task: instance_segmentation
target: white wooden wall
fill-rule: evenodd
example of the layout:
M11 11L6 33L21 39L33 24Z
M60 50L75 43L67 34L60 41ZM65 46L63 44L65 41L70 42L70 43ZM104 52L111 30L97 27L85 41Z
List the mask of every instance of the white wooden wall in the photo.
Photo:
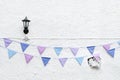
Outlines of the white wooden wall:
M23 28L22 21L21 21L26 15L31 20L29 28L30 30L29 37L31 40L28 43L36 45L55 46L80 46L84 47L90 45L97 45L114 42L118 41L120 39L103 39L101 40L97 39L88 40L90 39L72 40L49 40L31 39L33 38L119 38L120 36L120 0L0 0L0 36L1 38L5 37L16 38L23 38L24 36L22 32ZM93 70L88 66L87 62L87 58L86 57L81 67L76 61L72 59L67 61L67 62L64 68L60 65L59 61L55 60L56 59L51 60L47 67L44 67L41 60L39 58L35 58L28 64L25 63L25 60L23 55L19 54L15 55L11 60L8 59L7 52L5 49L0 48L0 80L107 80L119 80L120 78L120 49L116 49L116 53L114 59L109 56L102 47L98 47L95 49L95 53L100 53L102 58L102 66L100 70ZM46 50L46 52L42 55L45 56L57 57L53 50L53 49L50 48ZM61 54L61 56L73 57L73 56L68 49L65 49ZM30 53L39 56L38 51L33 48L29 48L26 52L26 53ZM80 49L77 56L81 56L87 54L91 54L86 50L88 49ZM15 47L16 43L10 46L12 47L16 50L20 51L20 46ZM3 45L2 41L0 39L1 45ZM118 46L116 43L113 47Z

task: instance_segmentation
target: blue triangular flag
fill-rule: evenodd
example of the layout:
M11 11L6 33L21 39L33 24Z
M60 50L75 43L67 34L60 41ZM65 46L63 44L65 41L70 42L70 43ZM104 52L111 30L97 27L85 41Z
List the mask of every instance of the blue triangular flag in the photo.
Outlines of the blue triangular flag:
M120 41L116 42L120 45Z
M115 47L114 49L108 50L107 53L112 57L114 57L115 51Z
M54 49L57 55L59 56L63 48L61 47L55 47Z
M8 55L9 59L13 57L17 52L16 52L12 50L9 50L8 48Z
M80 65L82 64L84 57L77 57L76 60Z
M95 46L88 46L87 48L92 55L94 52Z
M29 45L30 44L20 43L21 45L22 51L24 52Z
M41 58L43 62L44 66L46 66L51 58L47 57L41 57Z

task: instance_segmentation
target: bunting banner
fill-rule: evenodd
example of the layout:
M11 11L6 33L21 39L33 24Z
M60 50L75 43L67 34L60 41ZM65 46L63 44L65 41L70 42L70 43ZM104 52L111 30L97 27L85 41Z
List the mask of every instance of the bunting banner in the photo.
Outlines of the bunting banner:
M61 47L54 47L55 53L56 51L57 56L59 56L63 48Z
M106 44L102 46L104 47L103 48L107 51L110 49L110 45L112 44Z
M4 39L5 47L8 47L12 42L12 40L5 38Z
M33 56L28 54L24 54L25 58L27 64L32 60Z
M16 52L12 50L8 49L8 56L10 60L17 52Z
M30 44L20 43L22 51L24 52L29 45Z
M47 65L51 58L47 57L41 57L42 60L45 67Z
M120 41L116 42L120 45Z
M40 46L38 46L38 50L40 54L41 56L42 54L45 50L47 48Z
M88 46L87 48L92 55L94 52L95 46Z
M85 57L77 57L76 60L81 66L84 58Z
M70 49L74 56L76 56L79 49L80 48L70 48Z
M107 52L110 56L114 58L115 51L115 47L114 49L108 50Z
M104 45L103 46L103 47L110 56L114 58L115 50L115 48L111 49L110 50L110 45L112 44L106 44Z
M95 57L97 61L99 60L100 56L100 54L93 54L93 57Z
M59 58L60 64L61 62L61 64L63 68L68 58Z
M18 42L7 38L3 38L4 45L1 44L0 47L6 49L8 53L7 52L8 56L9 59L14 58L12 57L16 55L16 53L22 53L20 54L24 55L26 63L27 64L29 64L32 59L37 57L42 59L40 60L42 61L44 66L47 66L49 62L51 59L55 59L59 61L62 67L64 67L67 61L67 60L71 59L75 59L78 64L81 65L82 65L82 64L85 59L85 57L92 56L97 60L95 61L99 61L100 57L100 54L97 54L94 52L96 47L98 46L93 46L81 47L51 47L51 49L53 49L55 54L57 55L57 58L56 58L45 56L42 55L44 54L46 49L48 48L47 46L35 45L30 44L21 42ZM119 41L115 42L115 44L117 43L118 45L118 47L111 47L112 44L114 44L114 43L109 43L101 45L98 47L102 47L105 51L105 53L107 53L110 57L114 58L115 56L115 50L118 48L120 48L120 41ZM38 50L38 54L40 54L39 56L28 54L25 53L25 50L26 52L29 50L28 46L29 48L29 46L33 46ZM73 57L61 57L59 56L64 49L69 49L70 51L71 54L72 52ZM82 56L79 56L77 55L80 48L85 48L86 50L86 47L88 51L87 52L91 54L86 55L86 54ZM11 48L11 44L13 44L13 42L16 43L18 43L18 46L19 44L22 52L16 51L18 50L14 50ZM27 49L28 49L27 51L26 50ZM102 51L101 53L103 53Z

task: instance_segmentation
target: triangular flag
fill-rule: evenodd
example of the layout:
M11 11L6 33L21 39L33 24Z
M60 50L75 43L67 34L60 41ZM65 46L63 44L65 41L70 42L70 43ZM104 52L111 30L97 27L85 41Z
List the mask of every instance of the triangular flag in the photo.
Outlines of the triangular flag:
M33 56L28 54L24 54L25 58L27 64L32 60Z
M10 60L17 52L13 51L14 50L9 50L8 48L8 56Z
M61 47L55 47L54 49L57 55L59 56L63 48Z
M103 48L107 51L110 49L110 45L112 44L106 44L102 46L104 47Z
M78 52L79 48L70 48L70 49L72 52L75 57L77 53Z
M87 48L92 55L94 52L95 46L88 46Z
M68 58L59 58L60 64L61 62L61 64L63 68Z
M77 57L76 60L80 65L82 64L84 57Z
M115 47L114 49L108 50L107 53L112 57L114 57L115 51Z
M38 50L41 55L45 50L47 48L40 46L38 46Z
M43 62L44 66L46 66L51 58L47 57L41 57L41 58Z
M12 40L5 38L4 39L5 47L8 47L12 42Z
M22 51L24 52L29 45L30 44L20 43L21 45Z
M93 55L98 62L100 58L100 54L93 54Z
M120 45L120 41L116 42Z

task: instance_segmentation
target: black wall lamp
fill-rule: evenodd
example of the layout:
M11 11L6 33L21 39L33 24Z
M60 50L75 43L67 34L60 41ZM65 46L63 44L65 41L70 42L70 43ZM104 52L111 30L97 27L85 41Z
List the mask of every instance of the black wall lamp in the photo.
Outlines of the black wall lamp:
M28 18L26 16L25 19L22 20L24 29L23 32L25 35L25 36L24 40L27 41L29 40L27 36L26 36L29 32L29 28L28 30L30 20L26 19Z

